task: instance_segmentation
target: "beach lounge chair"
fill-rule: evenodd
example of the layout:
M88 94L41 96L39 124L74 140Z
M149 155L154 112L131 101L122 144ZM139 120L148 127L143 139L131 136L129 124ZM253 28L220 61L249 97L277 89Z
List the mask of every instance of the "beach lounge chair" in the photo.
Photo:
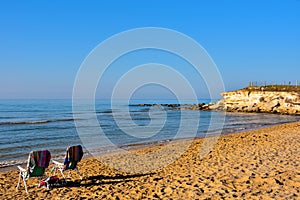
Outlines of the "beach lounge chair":
M17 166L20 171L19 176L18 183L16 189L18 189L21 179L22 178L23 180L26 192L28 194L27 186L26 181L30 178L34 177L38 177L40 179L46 177L45 174L45 170L49 165L49 164L51 157L51 153L47 150L40 150L36 151L31 151L29 154L27 165L27 169L22 168L21 166Z
M64 161L64 163L61 163L53 160L53 163L56 165L54 174L56 174L56 170L59 170L61 173L66 183L66 178L64 174L65 171L68 171L68 177L70 177L70 171L72 170L76 170L81 180L82 180L82 177L80 173L77 165L79 161L81 161L83 154L82 146L80 145L76 145L78 146L70 146L67 148L66 155Z

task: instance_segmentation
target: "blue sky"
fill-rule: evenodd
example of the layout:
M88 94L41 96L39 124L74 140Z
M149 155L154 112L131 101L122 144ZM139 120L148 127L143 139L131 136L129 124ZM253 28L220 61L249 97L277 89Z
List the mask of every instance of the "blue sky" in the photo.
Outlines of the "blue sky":
M2 0L0 4L0 71L0 98L71 98L73 86L77 71L85 58L93 48L110 36L129 29L144 27L161 27L176 30L191 37L204 47L215 62L223 78L226 90L238 89L247 85L249 81L274 81L279 82L300 80L300 0L293 0L239 1L235 0L211 1L161 1L157 0L147 1L72 1L26 1ZM146 87L149 98L155 96L164 97L163 92L157 89ZM208 94L199 92L199 97L206 98ZM103 97L99 91L99 97ZM194 77L187 77L193 80Z

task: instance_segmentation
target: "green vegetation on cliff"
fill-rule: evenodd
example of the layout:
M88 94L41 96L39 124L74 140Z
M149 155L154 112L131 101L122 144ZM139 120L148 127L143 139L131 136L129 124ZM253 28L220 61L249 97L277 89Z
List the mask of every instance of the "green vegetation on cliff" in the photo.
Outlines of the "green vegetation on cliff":
M252 91L269 91L274 92L272 91L281 92L300 92L300 86L288 85L268 85L264 86L249 86L243 89L243 90Z

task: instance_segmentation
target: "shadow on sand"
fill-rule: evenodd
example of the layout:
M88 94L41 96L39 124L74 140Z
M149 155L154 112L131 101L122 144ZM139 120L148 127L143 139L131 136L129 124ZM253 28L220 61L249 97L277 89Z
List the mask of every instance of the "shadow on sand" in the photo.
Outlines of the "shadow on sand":
M60 186L55 186L52 188L67 187L86 187L100 185L110 184L123 183L132 181L136 181L133 179L135 178L151 175L154 173L149 173L147 174L141 174L125 175L121 175L121 174L113 176L108 176L102 175L92 176L84 178L81 180L72 181L68 180L67 183Z

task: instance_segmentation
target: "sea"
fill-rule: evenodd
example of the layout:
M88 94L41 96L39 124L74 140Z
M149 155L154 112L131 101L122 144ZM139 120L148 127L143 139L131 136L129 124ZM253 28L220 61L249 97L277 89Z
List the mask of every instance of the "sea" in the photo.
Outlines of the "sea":
M141 106L138 104L173 104L179 101L171 99L158 100L150 99L119 100L112 105L111 100L95 100L94 110L90 110L90 106L86 108L82 107L80 113L75 115L72 106L72 99L2 99L0 102L0 169L26 163L29 152L33 150L47 149L51 152L52 158L62 159L68 146L80 144L84 147L85 155L92 155L93 151L104 154L109 152L115 147L128 149L140 146L152 145L156 143L163 143L175 139L191 139L191 137L205 137L209 134L226 134L255 129L280 124L298 121L300 120L300 116L281 115L256 113L229 113L209 111L200 111L188 110L184 111L165 106ZM83 141L79 130L90 130L88 137L93 139L88 143ZM91 111L99 123L91 123L90 116L83 113L91 113ZM96 135L100 134L110 143L101 143ZM197 103L208 103L214 100L206 99L199 99ZM189 100L185 100L184 104L190 104ZM181 129L183 123L188 124ZM213 123L219 123L217 126Z

